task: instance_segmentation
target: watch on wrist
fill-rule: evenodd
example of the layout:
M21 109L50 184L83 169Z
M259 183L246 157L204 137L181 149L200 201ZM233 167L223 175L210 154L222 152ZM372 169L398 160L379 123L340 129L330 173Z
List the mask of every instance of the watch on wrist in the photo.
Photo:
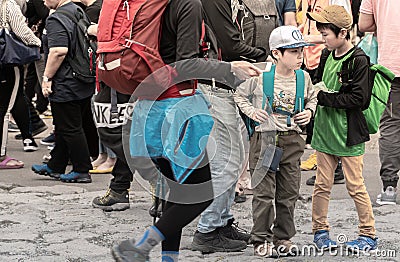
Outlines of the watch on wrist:
M46 77L44 74L43 79L44 82L48 82L52 81L52 79L47 77L47 76Z

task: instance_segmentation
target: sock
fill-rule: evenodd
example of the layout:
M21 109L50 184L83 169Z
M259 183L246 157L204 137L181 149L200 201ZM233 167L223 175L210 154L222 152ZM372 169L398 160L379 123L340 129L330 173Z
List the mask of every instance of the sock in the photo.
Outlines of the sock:
M175 251L162 251L162 262L178 262L179 252Z
M136 247L141 250L145 253L148 254L151 250L153 248L158 244L165 239L164 235L154 226L150 226L145 232L141 240L137 242Z

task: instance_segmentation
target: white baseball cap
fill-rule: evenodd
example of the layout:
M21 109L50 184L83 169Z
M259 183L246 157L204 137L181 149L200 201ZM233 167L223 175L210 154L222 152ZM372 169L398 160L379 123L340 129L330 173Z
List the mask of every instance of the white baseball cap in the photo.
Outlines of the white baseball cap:
M304 39L302 34L298 28L294 26L281 26L276 28L272 31L270 36L269 43L270 50L275 50L279 48L294 48L308 46L313 46L314 44L307 43Z

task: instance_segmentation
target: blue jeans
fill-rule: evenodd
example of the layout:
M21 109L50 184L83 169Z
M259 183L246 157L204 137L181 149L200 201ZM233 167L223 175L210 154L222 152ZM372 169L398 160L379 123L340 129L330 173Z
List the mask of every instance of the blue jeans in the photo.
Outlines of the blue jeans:
M213 89L209 86L200 84L199 87L203 92L211 104L210 112L214 120L214 124L207 146L207 150L209 157L214 194L215 198L211 205L202 213L198 225L198 232L205 233L211 232L220 227L226 226L229 219L233 218L230 209L234 200L235 190L235 186L238 179L244 157L244 150L240 126L241 119L236 105L233 99L233 93L223 89Z

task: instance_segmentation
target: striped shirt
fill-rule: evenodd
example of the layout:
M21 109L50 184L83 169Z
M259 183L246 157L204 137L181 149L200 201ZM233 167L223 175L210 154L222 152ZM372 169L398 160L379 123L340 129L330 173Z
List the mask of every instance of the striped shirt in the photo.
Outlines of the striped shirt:
M4 11L3 6L1 6L0 17L0 28L3 28L6 23L6 27L22 40L22 42L28 45L41 46L41 42L39 38L37 38L27 25L25 21L27 20L23 15L18 4L13 0L6 0L6 16L4 19Z

